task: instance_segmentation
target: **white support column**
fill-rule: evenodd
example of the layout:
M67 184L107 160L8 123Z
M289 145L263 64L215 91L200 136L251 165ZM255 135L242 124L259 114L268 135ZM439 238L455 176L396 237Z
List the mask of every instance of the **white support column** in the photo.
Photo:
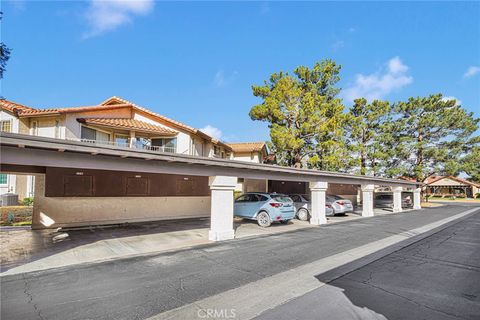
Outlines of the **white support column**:
M421 188L415 188L413 192L413 209L416 210L421 209Z
M310 182L311 198L311 216L310 223L314 225L319 225L327 223L325 206L326 202L326 193L328 186L328 182L317 181L315 182Z
M234 238L233 222L234 196L234 192L237 182L237 177L225 176L211 176L209 179L209 184L211 191L211 218L209 234L209 240L216 241L228 240Z
M366 184L361 186L362 194L362 216L365 217L369 217L374 216L373 205L373 199L374 185L372 184Z
M393 195L393 212L401 212L402 210L402 195L403 187L397 186L396 187L392 187Z
M135 131L130 131L130 135L128 143L129 144L129 148L133 148L134 147L134 143L135 141L136 135Z

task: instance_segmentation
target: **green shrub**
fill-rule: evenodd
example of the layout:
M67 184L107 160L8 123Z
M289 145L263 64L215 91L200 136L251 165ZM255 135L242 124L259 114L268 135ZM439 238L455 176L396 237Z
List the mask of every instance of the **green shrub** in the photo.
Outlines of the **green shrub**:
M475 197L475 198L480 199L480 193L477 193Z
M27 197L25 198L21 201L21 204L24 206L32 206L34 201L34 198L32 197Z

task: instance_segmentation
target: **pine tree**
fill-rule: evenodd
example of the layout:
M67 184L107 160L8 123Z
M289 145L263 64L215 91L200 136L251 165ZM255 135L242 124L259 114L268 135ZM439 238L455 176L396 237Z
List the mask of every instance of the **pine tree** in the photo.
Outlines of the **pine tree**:
M310 166L322 169L334 169L338 167L339 157L334 155L339 148L343 139L341 134L344 120L342 100L336 97L340 90L334 86L339 80L339 72L341 67L331 60L325 60L315 64L313 68L301 66L294 70L294 75L282 72L272 74L269 80L262 86L252 86L253 94L263 100L260 104L253 106L250 112L251 119L269 122L271 142L276 151L277 163L284 165L298 167L302 167L308 162Z
M388 101L374 100L372 103L368 104L366 99L360 98L354 101L354 105L350 108L347 114L346 128L347 136L347 144L350 155L350 160L349 165L355 169L355 171L362 175L377 175L381 173L381 166L388 157L389 154L385 146L386 142L390 140L390 128L388 125L391 108Z
M395 148L395 153L400 163L392 163L388 169L390 174L400 174L412 177L418 181L422 181L431 174L453 169L451 164L460 163L461 156L465 154L465 149L473 134L478 128L479 119L475 119L472 112L468 112L457 104L456 100L444 100L441 94L437 94L426 97L409 98L407 102L401 102L395 105L395 110L398 114L393 124L396 133L393 138L398 142Z

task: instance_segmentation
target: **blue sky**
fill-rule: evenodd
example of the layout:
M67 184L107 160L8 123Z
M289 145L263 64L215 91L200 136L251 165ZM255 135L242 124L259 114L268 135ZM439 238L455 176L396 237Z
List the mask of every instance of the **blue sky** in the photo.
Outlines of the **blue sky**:
M290 71L297 65L311 66L320 59L331 58L342 65L340 88L346 103L357 95L394 101L439 92L458 99L464 107L480 116L480 3L436 2L409 3L405 2L337 2L155 2L148 0L131 2L94 0L81 2L67 1L2 1L3 20L1 32L2 40L13 50L2 85L2 96L14 101L39 108L96 104L114 94L197 128L211 127L210 131L227 141L268 140L268 129L265 123L252 121L248 116L250 108L260 101L251 94L251 85L260 84L275 71Z

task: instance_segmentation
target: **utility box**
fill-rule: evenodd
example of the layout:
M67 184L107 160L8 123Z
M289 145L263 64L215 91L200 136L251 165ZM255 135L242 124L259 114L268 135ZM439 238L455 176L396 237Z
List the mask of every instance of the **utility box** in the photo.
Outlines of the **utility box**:
M13 193L7 193L0 196L1 202L1 206L14 206L18 205L18 195Z

